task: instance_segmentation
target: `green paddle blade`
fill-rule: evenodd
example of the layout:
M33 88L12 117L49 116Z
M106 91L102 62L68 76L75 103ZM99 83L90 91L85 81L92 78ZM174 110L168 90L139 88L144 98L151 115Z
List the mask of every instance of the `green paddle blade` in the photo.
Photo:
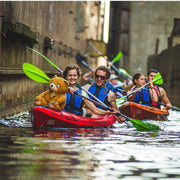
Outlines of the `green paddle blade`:
M121 68L119 68L119 71L125 75L127 77L129 77L130 76L128 72L125 70Z
M154 83L159 85L163 84L163 79L160 73L158 72L154 78L153 81Z
M116 99L116 104L119 105L120 105L125 102L127 97L123 97L119 99Z
M119 60L122 56L122 52L120 51L114 58L111 62L111 63L115 63L115 62L119 61Z
M135 119L129 118L129 119L135 128L140 131L153 131L161 129L159 127L159 126L145 122Z
M23 66L23 70L26 75L33 80L41 83L48 83L50 82L50 78L41 70L35 66L31 64L27 63L24 63Z

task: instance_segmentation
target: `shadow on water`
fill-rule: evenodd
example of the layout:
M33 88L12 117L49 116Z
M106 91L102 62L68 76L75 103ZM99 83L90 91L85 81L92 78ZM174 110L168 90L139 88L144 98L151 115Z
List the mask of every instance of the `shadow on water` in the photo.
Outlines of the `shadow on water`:
M1 125L0 130L0 147L1 151L0 158L0 178L12 180L15 179L54 179L112 179L146 179L151 180L176 179L180 179L180 113L172 111L168 121L164 122L149 121L152 123L159 125L162 130L155 132L139 132L132 126L127 126L125 123L121 124L115 123L113 128L105 129L67 129L63 128L49 129L32 129L28 113L25 113L19 116L0 120Z

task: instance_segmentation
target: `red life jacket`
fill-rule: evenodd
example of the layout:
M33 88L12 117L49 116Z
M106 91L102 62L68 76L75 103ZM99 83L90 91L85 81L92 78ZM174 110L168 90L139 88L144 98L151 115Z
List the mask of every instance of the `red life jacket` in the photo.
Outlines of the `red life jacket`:
M158 97L158 101L159 103L152 102L152 104L155 108L156 107L160 109L161 99L160 91L157 85L153 86L155 87L155 90Z

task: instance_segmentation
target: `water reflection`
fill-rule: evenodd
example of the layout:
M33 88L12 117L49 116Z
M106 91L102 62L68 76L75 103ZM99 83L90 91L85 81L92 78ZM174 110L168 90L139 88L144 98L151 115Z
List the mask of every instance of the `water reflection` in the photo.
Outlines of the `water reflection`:
M155 132L139 132L132 126L129 127L125 124L120 124L116 123L113 128L107 129L69 129L59 128L53 129L32 129L29 125L29 117L25 115L22 117L10 120L8 126L11 127L4 126L6 120L1 120L0 135L1 150L0 159L0 175L1 179L48 179L99 179L129 179L145 179L156 180L169 179L171 178L176 179L180 179L180 113L172 111L167 122L159 122L151 121L149 122L159 125L162 130ZM26 121L24 128L23 126L23 121Z

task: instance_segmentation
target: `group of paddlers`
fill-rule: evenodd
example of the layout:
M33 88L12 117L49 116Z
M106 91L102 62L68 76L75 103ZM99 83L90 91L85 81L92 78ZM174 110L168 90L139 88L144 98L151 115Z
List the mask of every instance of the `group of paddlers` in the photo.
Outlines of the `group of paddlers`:
M117 117L116 115L119 111L116 103L116 99L121 97L137 89L137 92L127 97L127 101L133 101L145 105L160 108L161 102L166 105L166 109L172 108L172 106L169 100L165 91L162 87L159 87L153 83L153 79L157 73L157 71L153 69L149 71L146 78L142 73L136 73L133 77L132 82L129 78L126 85L120 82L115 74L111 74L111 69L105 66L100 66L94 71L90 72L81 77L86 81L87 84L82 87L85 89L98 99L109 107L111 107L113 111L105 110L100 106L95 105L95 104L87 99L85 99L81 96L77 95L78 94L74 92L80 93L86 96L90 99L93 99L93 97L87 94L84 94L84 91L82 91L81 85L78 84L78 81L81 76L80 68L76 65L71 66L67 66L63 72L63 78L67 80L69 84L69 87L67 95L66 105L64 109L65 111L73 113L79 115L84 116L95 117L99 116L106 115L113 113L118 121L118 122L122 122L125 120L122 116ZM149 85L144 87L140 90L137 88L144 86L147 78ZM94 74L94 78L89 78L89 76Z

